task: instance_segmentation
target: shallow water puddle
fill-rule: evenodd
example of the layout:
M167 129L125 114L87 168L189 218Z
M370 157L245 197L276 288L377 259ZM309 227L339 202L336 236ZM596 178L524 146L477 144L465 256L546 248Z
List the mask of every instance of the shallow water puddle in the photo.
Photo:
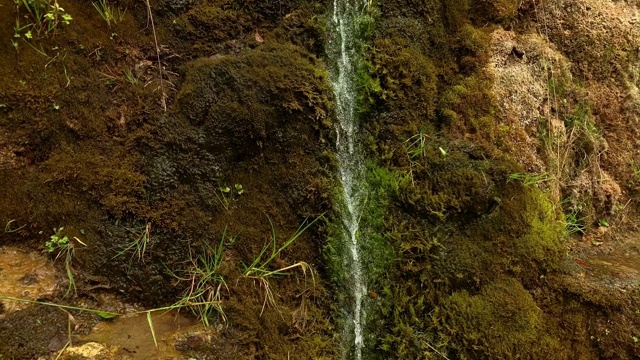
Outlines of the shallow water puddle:
M636 255L613 253L614 254L602 255L594 258L589 261L595 270L599 271L605 275L620 279L633 279L640 283L640 258Z
M0 247L0 296L15 297L36 300L45 296L52 295L56 289L59 277L59 273L48 258L36 252L27 252L17 248L11 247ZM12 312L22 309L30 305L24 303L13 301L2 301L5 308L5 312L0 317Z
M189 341L189 332L201 334L203 331L200 323L174 311L152 313L152 319L153 327L158 344L156 349L146 313L124 316L108 321L103 321L97 324L88 335L80 336L78 340L82 342L93 342L105 345L109 347L114 346L120 349L119 353L129 359L158 359L181 358L185 356L176 350L177 342L184 340Z

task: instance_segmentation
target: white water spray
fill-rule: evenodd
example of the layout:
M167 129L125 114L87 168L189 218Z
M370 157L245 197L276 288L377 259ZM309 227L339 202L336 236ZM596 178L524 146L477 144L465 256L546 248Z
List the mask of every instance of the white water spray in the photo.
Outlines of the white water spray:
M359 55L357 51L357 40L359 12L366 8L369 0L334 0L329 49L329 56L333 63L330 78L336 104L337 157L343 192L343 200L341 218L344 227L343 239L347 252L344 256L344 263L348 273L348 287L353 302L348 312L345 333L347 339L353 339L353 352L356 360L361 360L364 342L363 327L363 299L366 293L366 285L363 277L358 234L360 216L365 195L364 184L364 164L362 154L356 138L358 127L356 116L356 106L357 96L355 72Z

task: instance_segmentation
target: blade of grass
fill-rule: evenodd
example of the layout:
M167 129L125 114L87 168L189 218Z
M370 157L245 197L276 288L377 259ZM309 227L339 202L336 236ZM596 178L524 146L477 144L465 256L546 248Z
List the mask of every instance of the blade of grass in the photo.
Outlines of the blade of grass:
M122 315L118 313L100 310L73 306L33 300L6 296L0 296L0 300L7 300L35 304L60 308L80 311L97 314L99 316L103 318L112 318Z
M151 311L147 311L147 319L149 326L153 339L156 349L158 347L157 339L155 333L151 316Z

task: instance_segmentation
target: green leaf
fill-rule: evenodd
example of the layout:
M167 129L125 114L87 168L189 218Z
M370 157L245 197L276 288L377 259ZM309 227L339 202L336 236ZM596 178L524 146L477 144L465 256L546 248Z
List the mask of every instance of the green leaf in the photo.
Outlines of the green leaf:
M111 319L119 316L119 314L105 311L99 311L99 310L95 312L97 315L104 319Z
M147 311L147 319L148 323L152 336L156 349L158 346L158 345L155 333L151 316L151 311Z

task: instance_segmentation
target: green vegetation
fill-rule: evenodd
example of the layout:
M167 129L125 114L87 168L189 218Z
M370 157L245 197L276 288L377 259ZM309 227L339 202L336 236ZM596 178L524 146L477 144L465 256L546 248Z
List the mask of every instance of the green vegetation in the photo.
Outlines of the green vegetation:
M126 69L124 72L125 79L131 84L134 85L134 86L139 84L140 82L139 77L135 74L133 73L131 69Z
M569 210L565 210L565 220L564 222L565 234L567 237L571 236L575 234L584 234L587 229L586 220L587 220L586 216L583 216L584 208L584 204L578 203L573 204L569 199L564 201L567 206L564 206Z
M370 354L375 358L396 359L433 358L508 358L529 354L549 354L535 342L540 339L552 349L557 348L557 340L546 335L545 316L527 290L540 285L540 279L559 268L564 255L564 230L562 218L549 196L535 185L551 182L551 174L527 174L500 151L491 92L492 81L483 70L489 58L489 32L483 29L487 21L508 23L517 16L517 1L415 3L410 8L392 0L380 5L383 13L373 39L373 50L370 55L374 77L381 83L380 100L367 116L371 152L382 168L377 174L394 174L379 177L373 188L385 183L392 184L376 230L393 249L385 254L390 261L383 281L375 289L378 315L371 330L378 330L375 348L383 349L383 354ZM491 312L494 307L507 310L510 315ZM519 337L510 337L513 331L520 331Z
M555 355L561 346L557 339L545 332L545 317L531 296L517 280L510 278L501 278L483 287L478 294L473 295L466 291L456 292L445 300L442 307L437 309L433 317L442 331L441 339L448 342L450 347L458 353L471 357L481 354L490 358L511 358L526 357L537 358Z
M69 25L72 18L58 3L57 0L14 0L17 12L16 23L14 30L14 37L18 38L22 36L27 39L31 39L36 35L41 36L45 36L56 33L59 23ZM25 16L28 20L27 24L23 25L20 24L21 15L20 10L26 12Z
M274 275L281 275L285 274L285 271L294 267L301 266L303 269L308 268L308 265L304 266L297 264L292 265L285 268L274 270L269 270L269 264L275 259L309 228L311 226L322 217L318 217L310 222L304 221L294 233L279 246L278 245L277 235L271 219L269 217L269 222L271 226L271 236L270 241L263 246L260 252L255 258L252 263L244 267L244 276L265 278Z
M509 180L517 180L521 182L524 186L528 186L540 184L548 182L552 180L551 176L545 173L538 174L524 173L514 173L509 175Z
M335 300L348 293L338 286L325 293L326 276L348 285L339 249L327 241L338 225L316 220L336 202L331 175L335 173L330 95L324 63L328 2L233 0L139 4L119 13L121 2L95 0L94 6L109 26L95 26L98 17L87 3L59 3L76 16L65 30L62 12L53 31L45 24L40 34L28 4L44 3L7 0L2 9L18 8L19 17L0 21L16 47L24 40L32 48L0 57L3 91L0 109L0 142L0 218L6 222L2 242L41 248L37 233L62 223L84 228L91 251L80 251L71 226L56 230L49 245L51 257L64 258L68 276L75 276L80 294L83 279L105 277L113 290L151 310L140 311L153 330L152 312L173 309L190 310L208 325L225 322L230 328L209 339L220 357L282 359L299 354L316 359L340 358L335 331L340 320ZM531 22L534 10L552 17L539 3L510 0L390 1L370 2L361 20L362 57L357 71L362 132L370 160L367 165L367 196L361 219L369 296L365 300L370 359L575 358L638 358L638 325L636 291L624 293L584 283L571 274L576 263L564 258L566 234L588 233L593 225L619 224L593 194L583 190L572 197L577 174L601 181L619 159L602 152L610 129L621 124L612 120L627 104L615 103L615 74L625 67L615 63L622 58L633 59L635 49L603 44L592 27L587 34L568 20L566 34L550 29L549 34L563 54L573 58L574 79L586 79L582 90L567 73L548 79L548 90L554 101L545 115L542 141L553 153L540 163L519 167L502 146L510 124L496 124L498 99L492 98L493 79L486 74L494 31L501 26L519 36L547 22ZM0 349L5 358L35 358L49 355L49 341L64 329L45 334L46 323L34 325L33 335L23 337L22 314L7 314L0 329L4 339ZM598 94L587 86L604 78L612 108L590 107L583 93ZM636 197L640 178L630 157L623 162L632 193ZM151 43L156 44L159 78L146 66ZM169 110L163 114L154 90L161 79ZM525 66L546 53L527 50ZM567 140L552 131L565 125ZM41 349L30 345L37 335L43 339ZM164 26L155 43L152 26ZM319 263L319 249L325 246L326 262ZM118 313L95 311L96 316L113 317ZM153 4L155 21L145 22ZM562 204L553 203L562 197L572 200ZM595 281L596 271L585 277Z
M106 0L99 0L98 3L92 2L92 4L96 10L100 15L107 23L109 28L113 24L123 21L126 13L126 9L121 11L121 9L108 4Z
M144 258L147 253L147 248L150 242L151 238L151 223L148 223L146 226L135 229L127 229L133 236L132 240L124 249L114 256L114 258L118 257L132 250L133 250L132 258L137 257L138 261L144 262Z
M245 190L241 184L234 184L233 191L232 188L218 181L218 188L219 192L214 192L214 194L222 206L226 211L230 211L230 206L233 200L237 200L237 196L239 196L243 194Z
M293 264L276 269L271 269L269 265L285 250L290 247L297 238L298 238L322 216L308 222L305 220L292 235L278 246L278 241L276 232L270 217L269 222L271 226L271 237L269 242L264 244L260 252L249 265L244 265L243 273L245 277L252 278L258 280L264 293L264 299L261 314L268 302L274 309L278 309L269 281L270 277L281 275L287 275L289 271L296 268L300 268L305 276L309 270L315 286L314 272L310 265L303 261L299 261Z
M104 319L109 319L114 318L121 315L121 314L109 311L67 305L47 302L37 301L26 299L11 297L4 296L0 296L0 299L20 302L36 304L46 306L55 307L63 309L74 310L96 314L97 315Z
M409 156L410 159L422 158L426 156L427 146L429 142L429 136L424 129L420 128L417 134L413 135L405 141L405 150Z
M64 297L68 296L72 291L76 293L76 287L72 267L72 261L74 253L74 245L66 234L63 236L64 227L57 228L59 229L54 229L54 233L50 238L50 240L46 241L44 245L45 249L48 253L56 253L55 259L57 259L64 256L64 264L68 282L68 287ZM76 237L73 238L79 243L86 246L83 242Z
M196 255L193 253L193 249L189 248L189 262L187 267L183 274L177 275L173 274L181 283L185 283L189 286L183 291L182 298L172 306L178 308L187 307L207 328L210 324L210 320L214 314L218 314L224 322L228 321L222 307L222 290L227 287L225 280L218 272L223 260L223 250L225 245L225 241L229 241L233 242L233 237L228 238L227 232L225 228L220 241L215 247L205 242L205 249L200 254Z

